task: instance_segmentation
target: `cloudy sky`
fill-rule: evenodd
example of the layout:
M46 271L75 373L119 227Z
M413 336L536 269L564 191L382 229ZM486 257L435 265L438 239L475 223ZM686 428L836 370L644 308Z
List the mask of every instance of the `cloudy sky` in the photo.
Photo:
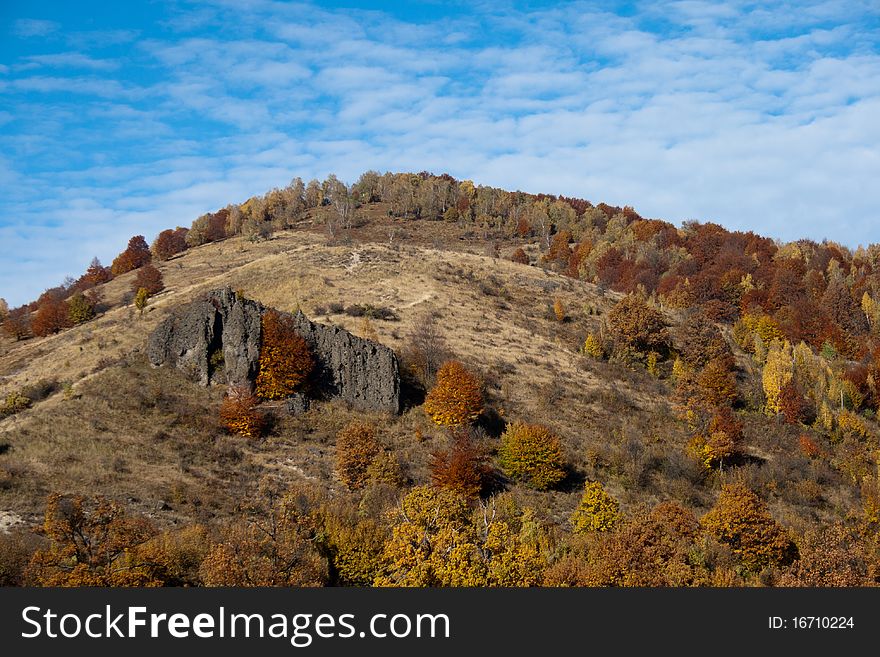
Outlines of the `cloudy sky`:
M684 0L669 2L347 2L291 3L264 0L27 2L3 0L0 10L0 293L13 305L29 300L68 274L79 275L95 254L107 264L134 233L152 239L161 228L188 225L199 214L288 183L293 176L325 178L331 172L352 183L363 170L428 170L510 189L567 194L636 208L642 215L674 221L697 219L785 238L829 238L853 246L880 241L880 4L875 0L764 2Z

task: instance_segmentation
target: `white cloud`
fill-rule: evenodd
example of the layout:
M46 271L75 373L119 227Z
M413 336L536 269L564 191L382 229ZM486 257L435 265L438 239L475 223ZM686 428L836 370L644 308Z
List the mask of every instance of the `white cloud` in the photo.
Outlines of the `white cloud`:
M143 42L117 67L87 50L21 58L41 66L86 68L91 75L45 75L16 69L0 83L9 119L1 136L0 184L15 224L0 229L0 292L14 285L12 266L36 239L45 244L25 267L45 286L82 269L95 254L108 261L135 232L152 237L160 228L190 223L198 214L287 183L295 175L321 178L333 171L349 182L365 169L445 171L480 183L634 205L641 213L674 221L695 218L791 239L833 237L852 245L876 240L877 177L880 172L880 53L862 21L878 17L871 2L809 1L798 5L695 1L638 4L629 18L575 3L527 12L489 8L445 22L410 24L377 12L345 12L261 0L253 3L214 2L177 14L169 24L173 33ZM133 60L145 62L150 73L142 82L128 73ZM30 289L4 295L20 301L40 290Z
M13 24L12 30L15 35L22 38L45 37L56 32L60 29L61 25L54 21L24 18L16 20Z

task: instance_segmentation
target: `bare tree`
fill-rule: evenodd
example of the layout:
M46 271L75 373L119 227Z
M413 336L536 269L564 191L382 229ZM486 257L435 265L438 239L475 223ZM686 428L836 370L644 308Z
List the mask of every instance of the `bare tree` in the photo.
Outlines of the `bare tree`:
M415 319L404 352L405 357L421 383L427 388L433 385L436 374L443 362L449 359L449 351L445 339L440 330L435 312L427 311Z

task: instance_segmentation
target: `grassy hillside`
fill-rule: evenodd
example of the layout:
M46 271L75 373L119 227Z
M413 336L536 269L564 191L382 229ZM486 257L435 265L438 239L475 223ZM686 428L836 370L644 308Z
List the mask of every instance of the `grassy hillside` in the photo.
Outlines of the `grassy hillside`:
M276 402L261 405L272 418L269 432L257 441L229 434L217 416L224 388L195 386L176 370L148 366L142 350L148 335L171 310L210 289L229 285L266 305L288 311L301 308L311 319L375 338L399 353L408 368L412 337L427 315L434 316L449 353L482 379L486 404L471 440L486 453L495 473L471 509L499 508L508 529L524 536L529 522L540 528L534 577L511 583L671 583L601 574L646 522L659 503L672 502L696 520L714 507L724 484L741 484L754 493L800 550L800 558L753 565L727 541L707 529L675 536L676 548L662 559L686 562L689 583L735 584L810 581L804 573L818 532L833 526L845 535L830 551L852 543L857 565L835 563L834 567L859 573L860 583L872 583L876 531L870 513L875 425L871 408L852 409L862 428L854 439L839 422L829 430L812 421L787 422L763 408L762 363L736 343L730 322L717 324L732 354L736 385L735 415L744 436L734 459L706 467L689 447L699 423L681 409L681 376L672 371L681 345L680 330L691 311L650 295L674 338L655 366L605 350L605 357L591 357L582 350L587 336L607 336L609 314L626 295L603 283L561 273L545 257L550 241L539 235L507 235L455 221L396 218L386 202L362 204L357 225L328 233L328 208L313 209L288 228L259 241L238 236L198 246L157 264L166 285L141 314L131 304L131 271L105 284L97 318L53 335L0 342L0 399L17 392L33 400L30 407L0 420L0 511L8 528L17 528L0 552L7 560L7 583L17 581L32 549L53 550L46 537L26 538L27 528L40 526L50 493L109 497L132 515L150 519L153 533L205 527L203 558L233 533L238 520L274 513L266 482L279 491L307 491L311 501L301 523L322 536L320 583L367 583L389 578L389 551L402 521L395 511L400 500L431 481L432 454L450 447L450 433L432 423L421 406L425 391L408 369L406 407L395 418L356 413L337 402L318 403L302 416L288 416ZM505 424L518 421L543 424L559 437L567 474L552 490L536 490L506 477L497 454ZM334 467L336 435L353 419L369 423L400 466L400 478L349 492ZM613 531L572 535L571 518L589 481L597 481L620 506ZM371 542L369 577L345 579L337 534L346 517L358 527L371 522L381 540ZM365 320L351 306L383 309L390 318ZM534 265L511 262L511 254L521 247ZM206 583L204 569L186 582ZM818 453L803 449L804 435Z

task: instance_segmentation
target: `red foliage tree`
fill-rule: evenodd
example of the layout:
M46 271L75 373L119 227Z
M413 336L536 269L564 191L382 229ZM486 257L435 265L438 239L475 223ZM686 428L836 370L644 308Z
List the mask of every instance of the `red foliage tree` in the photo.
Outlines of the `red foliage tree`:
M70 326L68 314L68 306L65 300L66 295L63 289L56 288L43 293L37 303L37 310L32 322L32 330L35 336L47 336Z
M143 288L147 290L148 295L153 296L164 289L164 284L161 272L151 264L147 264L139 269L132 284L132 289L136 294L139 289Z
M188 229L179 227L176 229L167 229L160 232L152 246L152 251L156 258L162 261L166 261L173 256L184 251L187 247L185 239Z
M478 497L491 473L487 453L476 445L468 430L450 430L452 443L449 449L437 451L431 454L431 479L434 486L451 490L469 498Z
M138 268L150 262L152 256L149 248L143 236L138 235L131 238L126 249L115 258L111 266L111 271L114 276L118 276Z

